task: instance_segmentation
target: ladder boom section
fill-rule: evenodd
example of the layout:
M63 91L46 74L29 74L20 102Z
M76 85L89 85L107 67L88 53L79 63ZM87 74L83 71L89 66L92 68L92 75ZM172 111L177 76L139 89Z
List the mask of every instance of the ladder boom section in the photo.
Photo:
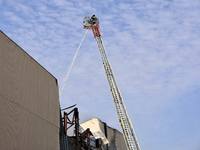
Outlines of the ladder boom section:
M119 121L121 126L126 143L129 149L130 150L140 150L140 148L131 122L128 116L128 114L125 107L121 93L117 85L112 69L107 57L103 43L101 36L95 36L100 53L102 58L102 62L104 67L108 82L109 82L110 89L114 102L117 112Z
M107 57L107 56L101 35L99 28L99 21L98 24L92 24L90 25L90 29L92 29L94 36L96 40L97 44L102 60L102 61L105 71L110 88L111 93L114 101L115 107L117 111L118 117L123 133L124 138L128 149L131 150L141 150L135 133L130 119L129 118L121 93L117 85L111 66ZM85 27L87 27L86 25Z
M121 93L117 85L112 69L108 59L106 53L101 36L98 26L92 26L93 33L97 43L100 53L102 60L102 61L110 88L115 105L117 111L118 117L123 133L127 145L130 150L140 150L140 147L135 133L127 112L125 106Z

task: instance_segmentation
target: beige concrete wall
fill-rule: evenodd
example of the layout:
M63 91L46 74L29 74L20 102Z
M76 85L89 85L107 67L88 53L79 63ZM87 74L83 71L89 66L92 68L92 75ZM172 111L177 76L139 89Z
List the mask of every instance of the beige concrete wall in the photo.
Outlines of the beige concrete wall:
M25 150L29 149L38 150L59 150L59 104L58 87L56 79L32 58L24 51L4 34L0 30L0 150Z

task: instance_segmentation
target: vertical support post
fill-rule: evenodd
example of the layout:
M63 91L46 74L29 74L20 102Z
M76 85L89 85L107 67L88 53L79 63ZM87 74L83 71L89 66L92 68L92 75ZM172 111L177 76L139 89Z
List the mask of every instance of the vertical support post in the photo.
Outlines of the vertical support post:
M87 141L88 139L88 149L90 150L90 132L86 133L88 134Z
M78 108L74 108L74 115L75 125L75 129L76 143L76 150L80 149L79 148L79 144L78 146L79 140L79 115Z
M75 125L75 133L77 141L79 141L79 113L77 108L74 109Z
M64 130L65 136L67 133L67 115L65 111L64 113Z

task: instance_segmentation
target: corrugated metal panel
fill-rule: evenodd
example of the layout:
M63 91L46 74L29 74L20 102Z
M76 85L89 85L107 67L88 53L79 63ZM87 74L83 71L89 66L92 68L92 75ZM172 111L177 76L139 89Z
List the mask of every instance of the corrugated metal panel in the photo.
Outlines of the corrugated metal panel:
M43 149L54 150L59 149L59 112L59 102L58 87L56 79L40 65L18 46L11 40L0 31L0 149L8 150L11 149L21 150L22 149L30 149L45 150Z
M3 85L3 72L1 71L3 67L1 66L3 65L2 62L2 51L0 50L0 96L4 93L3 90L4 92ZM3 47L0 43L0 49L4 49L3 48Z
M14 138L13 140L14 134L13 129L14 131L14 125L13 127L14 121L12 117L11 117L14 113L14 104L11 102L6 100L4 97L0 96L0 112L1 110L0 117L0 149L3 150L8 150L15 149L15 147L14 143L16 143L15 140Z
M60 112L59 101L55 101L59 99L58 91L58 87L56 86L56 87L55 89L55 85L57 85L57 81L56 79L53 80L48 80L49 82L49 107L48 111L49 109L48 114L49 118L48 119L51 123L58 122L58 125L56 126L59 126L60 118ZM57 116L55 117L50 117L52 116Z

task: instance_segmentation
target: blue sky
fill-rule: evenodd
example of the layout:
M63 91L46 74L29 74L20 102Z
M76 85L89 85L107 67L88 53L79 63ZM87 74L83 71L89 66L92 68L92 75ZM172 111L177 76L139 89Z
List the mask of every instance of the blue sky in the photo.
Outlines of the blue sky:
M200 0L195 0L191 1L187 0L132 0L117 1L111 0L94 1L88 0L75 1L67 0L43 0L35 1L31 0L27 1L23 0L0 0L0 29L52 74L58 79L59 87L63 86L63 81L68 71L69 66L86 31L83 29L82 22L84 17L94 14L100 19L100 28L103 40L111 65L131 119L140 145L143 150L200 150L200 77L200 10ZM117 115L104 71L99 52L91 30L86 36L81 47L65 89L64 93L60 99L60 103L62 108L77 104L80 114L80 122L96 117L107 123L111 127L121 130L118 122Z

